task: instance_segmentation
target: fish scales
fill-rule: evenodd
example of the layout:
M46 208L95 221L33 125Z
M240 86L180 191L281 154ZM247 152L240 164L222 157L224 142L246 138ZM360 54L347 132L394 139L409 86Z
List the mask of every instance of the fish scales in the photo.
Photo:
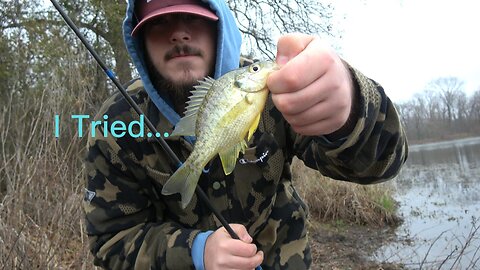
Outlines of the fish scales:
M260 115L265 105L268 94L266 84L267 76L278 67L273 61L257 62L247 67L234 70L215 80L207 78L195 87L189 100L184 116L176 126L171 136L196 136L196 142L190 155L182 166L176 170L163 187L162 194L166 195L181 193L181 204L184 209L190 202L203 169L215 156L219 154L225 174L230 174L234 169L239 153L245 151L246 143L258 126Z

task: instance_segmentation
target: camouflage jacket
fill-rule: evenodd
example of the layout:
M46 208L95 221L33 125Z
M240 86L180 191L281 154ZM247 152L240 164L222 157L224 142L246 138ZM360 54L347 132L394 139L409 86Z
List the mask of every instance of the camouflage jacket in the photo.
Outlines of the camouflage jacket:
M308 269L311 259L306 229L307 209L292 185L290 167L293 156L297 156L307 165L332 178L366 184L380 181L394 177L406 158L407 146L406 139L395 108L378 84L350 67L358 94L358 104L359 118L351 135L339 141L330 142L324 136L312 137L295 134L269 98L257 130L248 144L249 148L241 155L233 173L225 177L218 156L211 164L209 172L202 175L199 184L214 205L230 223L244 224L257 245L264 253L263 269ZM193 269L191 251L193 239L200 231L213 230L222 225L195 194L187 209L181 209L179 194L165 196L161 195L162 186L173 172L171 162L161 147L154 139L144 136L133 138L128 135L116 138L108 134L104 137L103 125L96 125L96 137L89 137L86 164L88 182L84 205L86 211L87 231L96 264L109 269ZM130 94L161 134L172 132L173 126L160 114L143 89L141 81L137 79L129 85L128 90ZM103 115L108 115L108 123L118 120L127 123L140 118L118 93L104 103L95 119L104 121ZM166 140L174 152L184 161L193 147L182 138L167 137Z

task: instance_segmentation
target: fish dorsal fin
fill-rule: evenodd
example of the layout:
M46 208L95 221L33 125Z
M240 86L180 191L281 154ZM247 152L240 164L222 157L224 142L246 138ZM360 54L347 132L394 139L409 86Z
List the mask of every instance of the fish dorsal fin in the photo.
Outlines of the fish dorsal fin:
M191 91L191 95L189 97L189 101L187 101L187 105L185 115L185 117L189 117L193 115L196 117L199 108L203 102L205 98L205 97L215 81L215 80L210 77L207 77L203 80L199 81L198 85L194 86L194 90Z
M194 90L191 91L191 95L189 97L189 101L187 101L187 105L186 110L184 115L175 127L174 131L172 132L171 136L195 136L195 130L197 118L198 111L206 96L210 88L212 87L215 80L210 77L207 77L203 80L199 81L198 85L194 86Z
M204 91L208 92L208 90L212 87L215 82L215 79L212 78L208 76L203 79L205 80L199 80L199 84L193 87L195 88L195 90L191 92L193 93L195 91Z

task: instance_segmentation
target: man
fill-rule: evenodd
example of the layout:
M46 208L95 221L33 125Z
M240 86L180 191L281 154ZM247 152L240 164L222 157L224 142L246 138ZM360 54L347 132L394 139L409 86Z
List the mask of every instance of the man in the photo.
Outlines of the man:
M197 184L203 189L213 204L231 224L241 240L233 240L196 194L184 210L180 205L180 194L165 196L161 194L162 187L174 171L166 154L156 142L147 136L95 137L89 139L87 162L88 185L85 203L88 233L96 264L113 269L252 269L259 265L266 269L308 269L311 259L306 230L307 209L291 184L290 164L294 154L306 164L333 178L365 184L386 180L395 176L406 158L407 148L405 137L397 113L381 87L344 62L318 38L301 34L290 34L279 39L276 60L281 69L271 74L267 83L271 93L258 128L232 174L225 176L219 159L215 158ZM162 134L170 134L183 113L186 98L197 80L209 75L216 78L239 66L241 36L230 11L222 0L129 0L124 27L125 44L142 79L131 82L128 88L130 94ZM127 123L140 119L119 95L114 95L101 107L97 119L107 115L109 123L117 120ZM175 153L185 161L193 147L185 138L167 137L166 140ZM98 124L96 134L103 134L102 126Z

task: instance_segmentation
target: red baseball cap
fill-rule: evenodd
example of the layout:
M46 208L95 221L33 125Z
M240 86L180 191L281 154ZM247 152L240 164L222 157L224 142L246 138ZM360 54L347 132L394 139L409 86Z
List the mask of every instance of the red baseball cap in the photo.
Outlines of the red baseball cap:
M136 3L135 13L139 21L140 22L136 25L131 34L133 36L137 33L142 26L150 20L162 15L172 13L186 13L198 15L214 21L218 21L218 16L204 5L200 0L137 0Z

